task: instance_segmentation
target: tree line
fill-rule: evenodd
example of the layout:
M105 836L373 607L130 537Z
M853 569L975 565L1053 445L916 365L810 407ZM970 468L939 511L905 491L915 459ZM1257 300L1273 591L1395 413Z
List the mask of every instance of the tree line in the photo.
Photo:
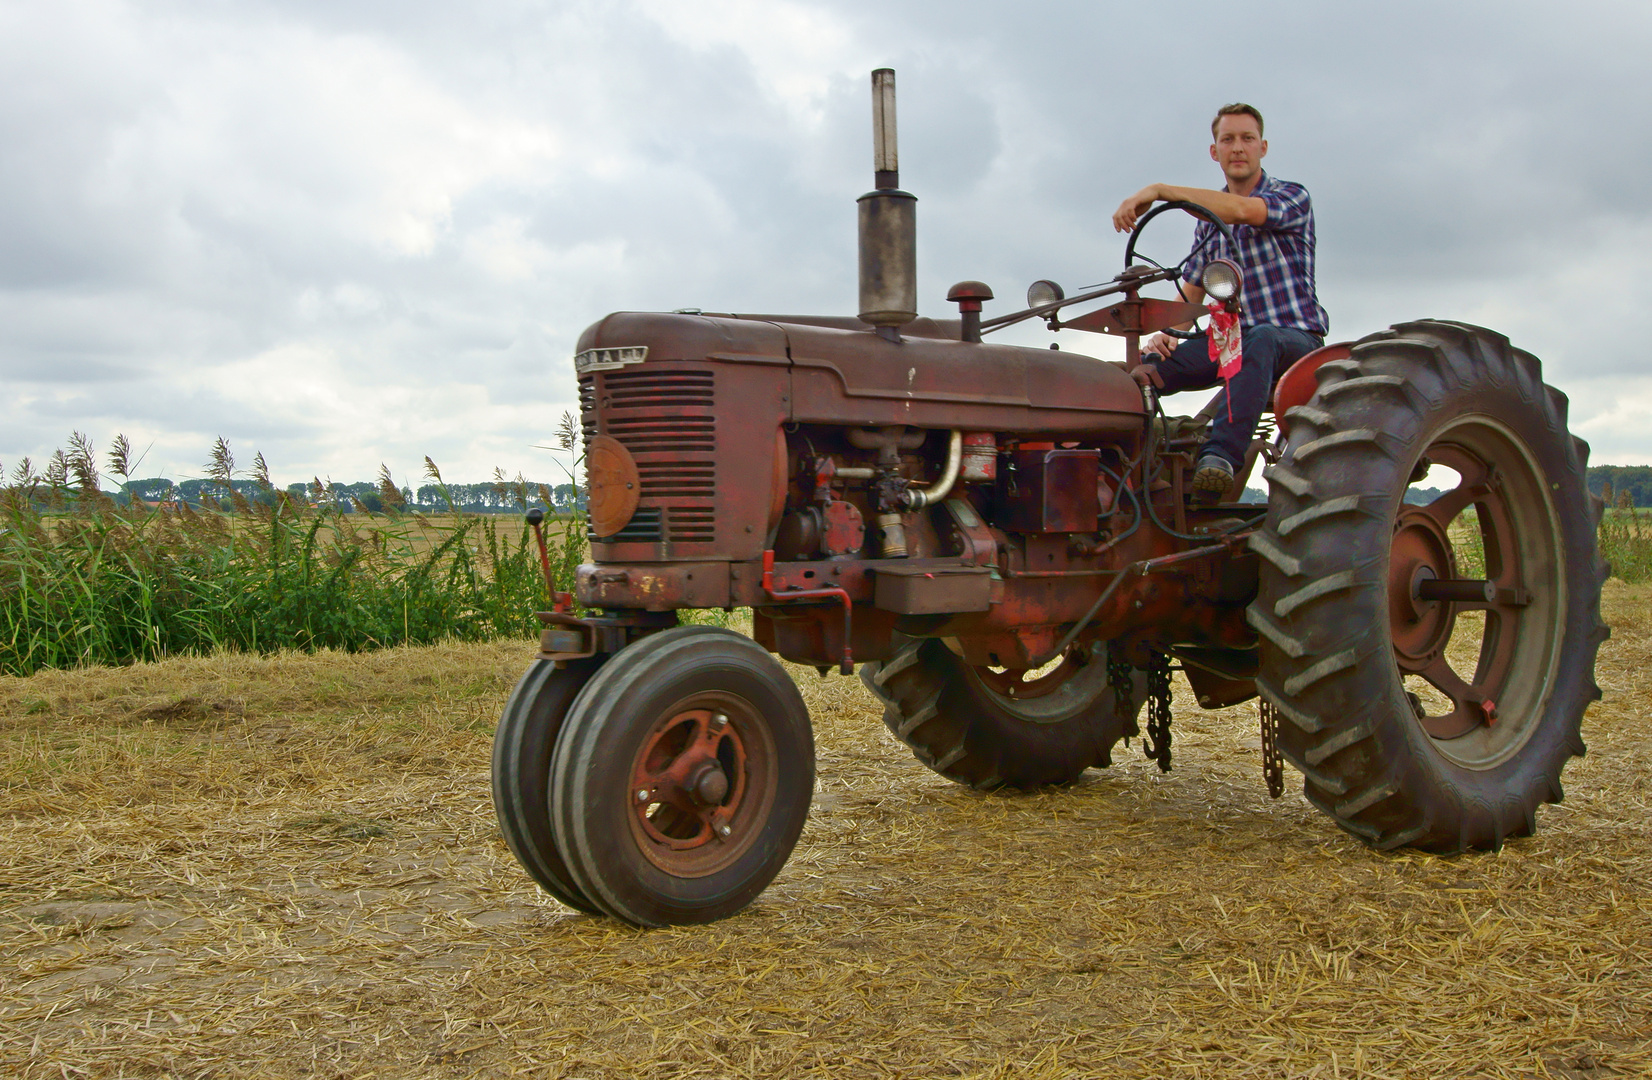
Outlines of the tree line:
M520 512L526 506L538 505L557 513L570 513L585 507L585 496L573 483L545 484L518 478L484 483L425 484L416 489L370 481L290 484L283 490L267 488L252 480L230 479L227 485L248 501L272 506L283 497L300 504L338 509L347 513L363 511L374 513L401 510L440 514L455 510L470 513ZM106 493L119 504L135 498L148 503L181 502L197 508L231 509L224 482L214 479L195 479L176 482L162 476L126 481L120 491Z
M1629 505L1636 507L1652 506L1652 465L1616 466L1602 465L1588 468L1587 481L1591 493L1606 497L1609 504L1615 506L1623 506L1624 495L1628 495Z

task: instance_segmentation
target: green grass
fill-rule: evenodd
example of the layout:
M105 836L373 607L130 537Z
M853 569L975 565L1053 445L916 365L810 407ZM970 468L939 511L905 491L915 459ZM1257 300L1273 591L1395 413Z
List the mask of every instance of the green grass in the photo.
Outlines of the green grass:
M1652 582L1652 511L1643 517L1637 508L1631 507L1608 509L1599 526L1599 541L1602 554L1612 568L1612 575L1630 583Z
M374 515L297 502L270 486L261 456L253 474L272 499L251 501L225 487L233 512L120 506L99 491L89 445L77 435L69 455L59 454L43 477L23 466L0 491L0 673L25 674L45 668L132 663L177 654L331 648L353 651L394 645L529 636L538 627L532 613L548 606L547 588L533 535L522 516L452 514L436 520L405 512ZM574 571L584 554L584 522L577 519L545 523L553 575L558 590L570 590ZM222 442L213 454L220 480L227 480L233 465ZM530 493L526 484L499 479L525 511Z

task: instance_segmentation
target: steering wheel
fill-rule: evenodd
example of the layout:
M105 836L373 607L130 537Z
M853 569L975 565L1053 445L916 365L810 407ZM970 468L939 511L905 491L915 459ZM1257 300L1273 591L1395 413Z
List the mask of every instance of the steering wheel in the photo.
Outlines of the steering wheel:
M1155 206L1139 218L1129 238L1125 252L1125 264L1127 269L1135 264L1135 249L1137 241L1146 225L1157 216L1172 209L1180 209L1213 225L1227 241L1229 251L1236 252L1235 238L1229 225L1211 210L1196 203L1180 200L1165 202ZM1175 266L1178 291L1181 292L1181 269L1196 255L1209 245L1215 233L1210 233ZM1198 331L1181 331L1167 327L1163 332L1179 339L1191 339L1199 336Z

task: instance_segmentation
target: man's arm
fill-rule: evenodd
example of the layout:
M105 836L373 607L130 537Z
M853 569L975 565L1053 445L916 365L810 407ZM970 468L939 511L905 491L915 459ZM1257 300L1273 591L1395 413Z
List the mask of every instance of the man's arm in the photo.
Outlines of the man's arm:
M1237 196L1225 191L1160 184L1148 185L1125 200L1114 214L1113 221L1116 231L1125 232L1132 230L1140 216L1157 201L1182 201L1193 202L1210 210L1228 224L1241 224L1259 226L1266 224L1268 216L1267 204L1263 199L1252 196Z

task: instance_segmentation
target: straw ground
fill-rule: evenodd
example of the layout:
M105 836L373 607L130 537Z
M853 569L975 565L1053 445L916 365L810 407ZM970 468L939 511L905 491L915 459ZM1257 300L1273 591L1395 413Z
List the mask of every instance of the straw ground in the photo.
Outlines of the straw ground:
M1652 1072L1652 881L1647 801L1652 767L1652 588L1612 582L1606 600L1614 635L1600 654L1605 699L1585 719L1591 754L1567 770L1568 801L1541 813L1539 834L1492 854L1448 858L1370 853L1293 795L1271 803L1262 788L1252 707L1202 713L1178 690L1176 771L1162 777L1132 749L1070 790L1027 796L977 796L928 773L888 738L858 681L795 672L812 708L821 755L815 811L789 867L747 913L710 927L647 932L569 913L531 887L496 835L486 774L491 726L529 651L514 641L353 654L221 656L0 680L0 1074L12 1076L754 1076L1608 1077Z

